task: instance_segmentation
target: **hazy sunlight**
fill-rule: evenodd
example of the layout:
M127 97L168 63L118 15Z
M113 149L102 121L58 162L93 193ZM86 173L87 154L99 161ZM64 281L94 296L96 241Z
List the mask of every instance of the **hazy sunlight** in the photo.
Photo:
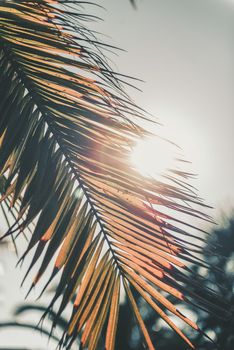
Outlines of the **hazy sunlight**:
M154 177L156 175L160 175L164 174L167 169L174 167L175 160L174 155L173 148L171 144L161 139L156 137L148 138L139 140L134 149L132 155L131 160L135 167L142 175L146 176L150 176Z

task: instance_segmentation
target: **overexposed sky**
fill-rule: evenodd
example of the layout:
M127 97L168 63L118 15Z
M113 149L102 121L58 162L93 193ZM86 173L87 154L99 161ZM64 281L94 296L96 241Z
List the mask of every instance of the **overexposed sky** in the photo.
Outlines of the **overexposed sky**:
M128 91L136 102L158 118L165 126L163 133L182 147L186 158L192 162L191 170L199 176L195 184L203 198L210 204L216 207L216 214L221 209L226 209L234 205L234 164L233 160L234 142L233 134L234 130L234 63L234 0L137 0L138 10L134 11L127 0L103 0L98 2L108 10L99 12L104 21L95 25L95 28L101 32L109 35L109 42L128 51L119 53L118 57L109 55L118 71L144 80L144 83L137 83L138 87L142 89L143 93L132 90Z

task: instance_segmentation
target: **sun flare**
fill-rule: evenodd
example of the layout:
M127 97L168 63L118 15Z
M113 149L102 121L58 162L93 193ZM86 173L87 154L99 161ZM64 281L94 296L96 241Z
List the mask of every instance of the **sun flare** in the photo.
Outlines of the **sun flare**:
M164 140L156 137L150 138L145 138L138 141L134 148L132 152L131 161L135 168L144 176L149 176L153 177L157 176L162 175L169 169L173 168L175 161L173 149L172 145Z

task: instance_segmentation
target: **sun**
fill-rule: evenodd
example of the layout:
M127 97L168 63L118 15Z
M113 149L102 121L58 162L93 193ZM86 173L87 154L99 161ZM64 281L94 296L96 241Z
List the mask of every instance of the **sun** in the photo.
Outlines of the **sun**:
M132 151L131 157L131 161L135 169L137 169L143 176L152 177L156 177L165 174L168 169L172 169L175 164L175 154L173 145L166 141L155 136L148 138L143 138L138 141Z

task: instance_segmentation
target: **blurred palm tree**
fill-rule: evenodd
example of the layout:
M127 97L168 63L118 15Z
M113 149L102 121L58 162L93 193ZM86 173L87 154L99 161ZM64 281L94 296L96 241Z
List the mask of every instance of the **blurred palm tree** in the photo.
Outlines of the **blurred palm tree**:
M205 270L201 267L193 266L194 273L200 273L204 278L204 285L208 288L215 288L224 300L228 300L231 313L230 317L224 320L202 310L198 311L193 305L187 305L186 307L190 313L196 313L197 322L202 329L214 339L216 344L214 344L198 334L192 333L190 335L199 350L209 350L217 348L224 350L232 350L234 346L234 336L233 332L234 326L234 277L233 273L234 269L234 216L224 218L222 225L216 229L212 230L209 240L207 242L207 247L211 243L217 245L220 255L204 255L204 259L211 264L219 267L220 271ZM160 318L153 313L145 304L144 307L144 320L150 331L152 338L161 350L169 350L173 348L177 349L186 350L187 346L171 331L161 323ZM134 328L134 324L131 318L127 304L123 304L122 307L120 321L124 324L127 318L127 331L120 327L121 331L117 336L117 342L119 341L121 345L129 343L126 349L133 350L141 350L141 343L139 335ZM138 305L142 305L142 298L138 297Z
M220 255L218 256L207 256L206 260L211 264L218 267L223 273L217 273L217 271L210 271L205 274L205 286L215 288L224 300L228 300L229 304L229 309L231 313L231 317L223 320L201 311L198 315L198 321L204 331L214 336L220 349L225 350L231 350L234 346L234 335L233 331L234 327L234 276L233 272L234 270L234 218L233 216L229 219L225 218L223 227L214 230L210 238L210 243L214 243L219 247ZM210 344L207 344L202 338L198 337L202 350L210 349ZM198 266L193 268L197 273Z
M16 218L4 236L11 236L13 240L34 224L33 232L28 234L29 242L28 247L20 259L21 263L31 250L34 254L25 278L34 267L39 266L29 291L37 285L51 266L50 275L43 289L42 293L56 276L61 276L54 295L45 312L50 314L55 304L60 304L52 323L53 329L69 303L74 299L73 309L65 332L59 343L69 349L79 336L82 348L97 349L101 335L105 333L104 347L108 350L114 349L122 290L124 290L129 304L144 338L147 349L155 349L137 304L138 294L179 334L190 347L194 347L192 343L169 316L168 311L196 331L201 332L197 324L180 312L170 300L168 295L181 302L195 300L198 306L212 311L225 317L229 314L216 291L206 287L189 266L191 262L205 268L218 269L198 257L204 250L201 243L206 232L191 225L190 218L212 221L210 217L199 210L205 206L188 183L190 174L177 169L170 169L158 179L141 175L130 161L132 149L138 141L151 134L141 126L143 120L152 121L144 112L134 104L124 90L124 84L132 85L129 78L112 70L102 52L113 47L103 43L83 24L96 16L84 13L82 0L0 0L0 113L0 171L2 186L1 204L3 208L10 207ZM213 254L213 247L205 248L206 254Z

